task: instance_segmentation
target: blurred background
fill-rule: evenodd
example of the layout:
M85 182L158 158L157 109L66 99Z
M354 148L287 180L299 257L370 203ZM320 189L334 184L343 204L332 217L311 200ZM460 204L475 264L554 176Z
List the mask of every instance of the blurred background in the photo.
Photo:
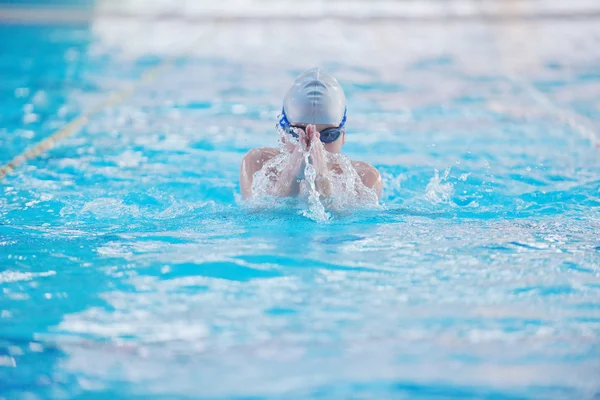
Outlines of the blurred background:
M0 183L0 399L87 398L424 398L597 399L600 388L600 147L600 0L362 0L80 1L0 1L0 167L9 172ZM285 91L299 72L317 64L339 78L348 98L348 141L343 151L376 166L384 177L383 209L337 215L328 223L318 223L292 209L249 211L238 200L239 161L250 148L276 145L275 125ZM36 156L25 159L22 153L62 130L73 120L85 122Z

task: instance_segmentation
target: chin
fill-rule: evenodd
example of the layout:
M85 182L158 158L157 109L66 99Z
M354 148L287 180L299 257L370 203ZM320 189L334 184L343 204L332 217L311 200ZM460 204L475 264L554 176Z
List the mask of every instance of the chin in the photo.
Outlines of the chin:
M331 153L340 153L341 151L341 147L336 145L324 145L325 150Z

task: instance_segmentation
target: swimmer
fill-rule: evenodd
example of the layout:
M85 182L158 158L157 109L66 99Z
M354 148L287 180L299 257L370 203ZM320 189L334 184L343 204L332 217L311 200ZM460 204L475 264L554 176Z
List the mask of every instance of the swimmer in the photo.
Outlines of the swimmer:
M314 68L306 71L299 76L288 91L283 102L283 108L278 125L283 145L279 148L258 148L250 150L242 160L240 175L240 186L242 197L247 200L253 196L253 181L258 171L269 168L271 188L269 194L281 197L298 197L302 192L302 186L306 184L305 174L307 161L314 169L314 186L320 197L327 198L335 195L336 188L333 177L342 182L345 175L353 174L361 179L349 180L355 187L350 188L350 192L357 196L364 192L365 187L374 192L379 200L382 190L382 180L379 171L367 163L359 161L350 161L353 172L343 167L336 156L341 154L342 147L346 141L346 99L342 88L336 79L319 68ZM274 169L269 163L285 152L289 153L285 159L286 164Z

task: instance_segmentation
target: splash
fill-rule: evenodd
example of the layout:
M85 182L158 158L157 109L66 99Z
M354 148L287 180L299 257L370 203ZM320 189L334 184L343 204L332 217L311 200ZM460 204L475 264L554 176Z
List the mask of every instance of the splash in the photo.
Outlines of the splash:
M304 165L303 178L300 182L299 196L293 199L289 198L282 198L276 195L277 191L277 181L282 171L290 161L291 153L281 145L279 154L264 164L263 168L254 174L252 187L253 197L245 203L253 208L283 208L294 207L298 208L298 213L317 222L326 222L331 220L335 213L347 213L355 210L381 208L375 190L366 187L351 161L347 156L340 154L326 153L326 160L331 169L325 177L330 180L332 187L332 195L324 196L317 188L317 174L309 158L310 150L304 153Z
M447 181L451 170L451 168L447 168L444 173L444 174L441 178L437 169L434 170L434 176L427 185L426 190L425 199L434 204L448 204L452 203L451 198L454 193L454 188L452 183Z
M334 195L327 199L327 205L332 209L340 211L345 210L350 210L380 208L378 197L374 189L370 189L363 184L362 180L353 164L351 159L342 154L327 153L327 160L328 163L338 168L341 173L335 173L331 174Z
M304 183L300 185L302 197L306 198L308 203L308 207L300 212L302 215L317 222L325 222L330 220L331 214L325 210L326 208L321 199L321 196L316 187L316 183L317 175L314 167L309 160L309 154L307 151L304 155L305 170L304 171Z

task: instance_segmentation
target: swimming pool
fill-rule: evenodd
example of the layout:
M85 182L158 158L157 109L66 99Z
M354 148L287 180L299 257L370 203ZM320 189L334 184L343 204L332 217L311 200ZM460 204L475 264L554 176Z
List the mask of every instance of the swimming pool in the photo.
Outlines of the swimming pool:
M476 398L594 398L600 394L600 156L596 134L600 129L600 27L595 19L411 21L380 20L254 21L133 20L116 16L82 26L2 25L0 68L0 165L5 163L114 94L135 85L135 90L89 117L85 127L49 151L15 169L0 183L0 398ZM298 71L319 64L337 76L346 90L349 112L347 153L377 166L384 175L383 209L337 215L327 223L318 223L291 210L247 210L237 199L239 162L248 149L276 142L275 121L283 93ZM140 83L145 70L157 73Z

